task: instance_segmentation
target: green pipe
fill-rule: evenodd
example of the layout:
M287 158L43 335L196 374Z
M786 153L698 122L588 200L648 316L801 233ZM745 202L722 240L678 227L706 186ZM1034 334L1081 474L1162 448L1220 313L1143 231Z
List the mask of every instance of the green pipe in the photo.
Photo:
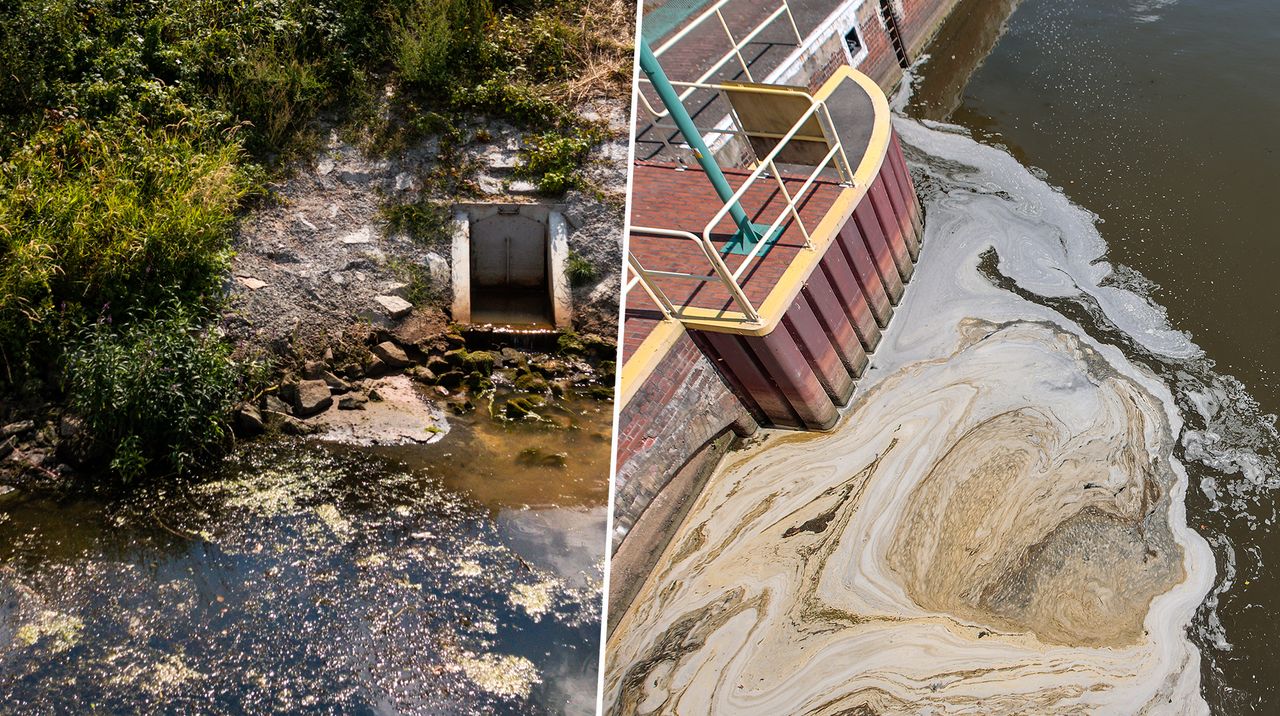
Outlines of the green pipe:
M734 192L714 157L703 141L690 116L647 42L641 41L639 65L649 79L679 130L692 149L694 155L722 201L730 204L730 215L740 231L740 238L747 244L753 244L759 240L759 234L738 201L734 199Z

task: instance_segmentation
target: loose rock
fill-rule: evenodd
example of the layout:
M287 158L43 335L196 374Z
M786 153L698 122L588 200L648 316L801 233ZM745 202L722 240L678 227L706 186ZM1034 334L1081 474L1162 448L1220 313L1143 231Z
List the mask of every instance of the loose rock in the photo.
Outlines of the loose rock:
M407 315L412 309L412 305L404 299L397 296L387 295L379 295L374 297L374 301L379 305L388 316L394 319L398 319Z
M449 350L464 348L466 344L466 340L465 337L457 333L446 333L443 337Z
M430 385L436 383L438 377L430 369L420 366L413 366L406 370L406 374L412 378L417 382Z
M252 436L260 434L265 431L266 425L260 412L252 406L244 405L237 412L235 416L235 425L238 433L244 436Z
M326 370L321 374L320 379L324 381L329 387L332 393L337 394L342 394L350 392L352 388L351 384L343 380L333 373Z
M394 368L401 368L410 365L411 362L405 352L397 345L391 341L385 341L378 344L371 349L373 354L384 363L388 366Z
M433 252L428 252L424 258L433 284L438 285L447 285L451 279L451 270L447 261L441 256Z
M83 428L83 421L74 415L64 414L61 418L59 423L58 434L61 439L68 440L73 439L79 435Z
M309 423L290 416L283 416L280 428L285 434L297 436L303 436L313 434L319 430L320 426L313 423Z
M519 391L534 393L541 393L548 389L548 382L540 376L532 373L525 373L516 379L515 386Z
M427 360L426 368L436 374L441 374L449 371L452 366L450 362L441 356L433 355Z
M463 348L456 349L447 351L443 356L444 360L451 366L461 367L466 363L467 351Z
M359 245L372 243L372 229L368 226L364 226L357 230L344 236L340 240L342 244L349 245Z
M366 410L366 405L369 401L367 397L358 393L344 396L339 400L338 405L339 410Z
M318 230L315 224L311 222L302 214L297 214L294 218L294 229L299 233L309 234L314 233Z
M494 366L496 357L493 353L486 351L473 351L465 354L463 365L468 370L486 375L492 373Z
M23 420L7 424L0 428L0 437L6 438L12 436L24 434L33 430L35 426L33 421L29 420Z
M283 415L289 415L293 412L290 405L276 396L268 394L263 398L261 407L265 411L276 413Z
M464 382L466 377L461 371L451 370L439 376L437 384L451 390L457 389Z
M328 385L322 380L305 380L298 383L296 396L294 404L295 414L300 417L308 417L322 412L331 406L333 401Z
M315 380L322 379L324 373L327 372L329 367L321 361L309 360L304 363L303 372L304 379Z

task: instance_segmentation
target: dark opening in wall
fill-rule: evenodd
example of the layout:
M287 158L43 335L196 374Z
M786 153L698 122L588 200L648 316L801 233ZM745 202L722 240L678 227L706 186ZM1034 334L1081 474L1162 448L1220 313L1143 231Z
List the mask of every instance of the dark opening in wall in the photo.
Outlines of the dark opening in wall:
M520 215L514 207L471 223L471 263L472 323L505 323L531 325L552 325L547 230L545 224Z
M848 49L850 56L856 58L862 49L862 42L856 26L850 29L844 37L845 43Z
M564 327L570 323L570 296L564 266L567 250L567 227L559 211L551 207L533 204L475 204L456 207L453 253L453 319L461 324L506 326L518 329Z
M879 0L880 13L896 57L900 66L905 69L910 67L911 63L907 51L905 41L900 30L900 21L892 0Z

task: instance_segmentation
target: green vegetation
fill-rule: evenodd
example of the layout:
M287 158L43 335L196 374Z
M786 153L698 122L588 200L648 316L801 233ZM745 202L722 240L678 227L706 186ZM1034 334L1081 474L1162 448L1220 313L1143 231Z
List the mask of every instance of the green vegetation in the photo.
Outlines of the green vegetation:
M442 294L441 289L432 279L428 268L420 263L404 260L395 259L388 262L388 266L395 275L407 285L402 294L405 299L414 305L427 305L439 299Z
M214 455L230 435L227 416L244 390L244 368L231 362L229 347L181 309L174 309L161 313L166 316L137 319L118 329L105 323L90 326L65 356L68 405L81 419L86 432L88 454L107 463L125 481L155 472L180 473Z
M412 202L386 204L379 210L389 233L406 233L417 242L425 246L432 246L447 240L450 235L450 213L445 205L428 197L424 197Z
M207 304L217 292L230 257L227 236L237 204L249 189L250 173L237 163L240 151L236 145L216 142L175 129L160 129L132 134L93 127L84 120L73 120L34 133L0 168L0 349L7 377L36 368L82 325L124 314L174 295L186 304Z
M465 170L448 159L465 137L456 128L467 113L489 113L550 134L529 164L547 192L575 185L573 162L581 162L595 137L570 109L602 81L625 93L629 55L617 5L603 0L491 2L487 0L251 0L244 2L186 2L182 0L12 0L0 16L0 272L0 396L25 390L52 401L64 400L82 417L93 442L118 475L184 471L226 441L226 415L245 389L248 366L208 329L222 302L234 224L249 198L263 193L270 174L313 145L317 118L323 114L369 121L390 85L394 121L382 131L440 135L443 175L430 178L432 192L466 192ZM388 209L388 220L428 241L448 219L430 202Z
M597 127L584 127L567 134L549 132L533 136L526 141L526 147L522 152L523 165L518 169L518 175L535 180L540 191L553 194L562 192L570 188L584 188L584 180L578 172L579 166L585 161L592 146L604 140L602 132Z
M571 285L576 288L589 284L596 278L597 274L595 267L575 250L571 249L568 254L566 264L566 273Z
M568 2L523 2L494 6L486 0L412 0L394 22L392 58L405 87L421 101L447 97L448 109L477 111L503 117L525 126L569 126L578 121L571 108L591 90L611 82L621 94L627 89L630 51L626 31L619 32L618 15L625 15L625 4L596 0L572 0Z
M581 338L572 330L565 330L557 339L557 344L558 350L561 354L570 355L579 355L585 353L585 346Z

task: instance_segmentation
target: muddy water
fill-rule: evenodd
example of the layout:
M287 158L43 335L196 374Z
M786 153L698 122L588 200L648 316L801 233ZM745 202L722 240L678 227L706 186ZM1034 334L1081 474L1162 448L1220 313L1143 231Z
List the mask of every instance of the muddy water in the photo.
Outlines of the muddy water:
M161 491L138 492L116 500L59 502L12 493L0 500L0 702L5 713L267 713L594 713L610 417L608 403L571 402L554 412L566 429L503 425L482 414L450 419L449 434L433 445L378 450L290 440L245 445L209 480Z
M1142 353L1122 334L1111 340L1164 376L1188 425L1180 449L1193 485L1188 497L1189 522L1212 544L1217 564L1215 587L1194 618L1190 634L1202 653L1202 691L1211 709L1217 713L1280 712L1280 663L1273 657L1280 638L1279 533L1274 529L1277 441L1270 414L1280 412L1275 356L1280 352L1280 253L1273 199L1280 180L1280 4L1264 0L1025 0L1019 2L968 2L930 50L908 108L910 115L962 125L983 142L1003 147L1097 217L1109 260L1126 267L1117 278L1166 308L1168 325L1185 333L1203 352L1189 360Z

